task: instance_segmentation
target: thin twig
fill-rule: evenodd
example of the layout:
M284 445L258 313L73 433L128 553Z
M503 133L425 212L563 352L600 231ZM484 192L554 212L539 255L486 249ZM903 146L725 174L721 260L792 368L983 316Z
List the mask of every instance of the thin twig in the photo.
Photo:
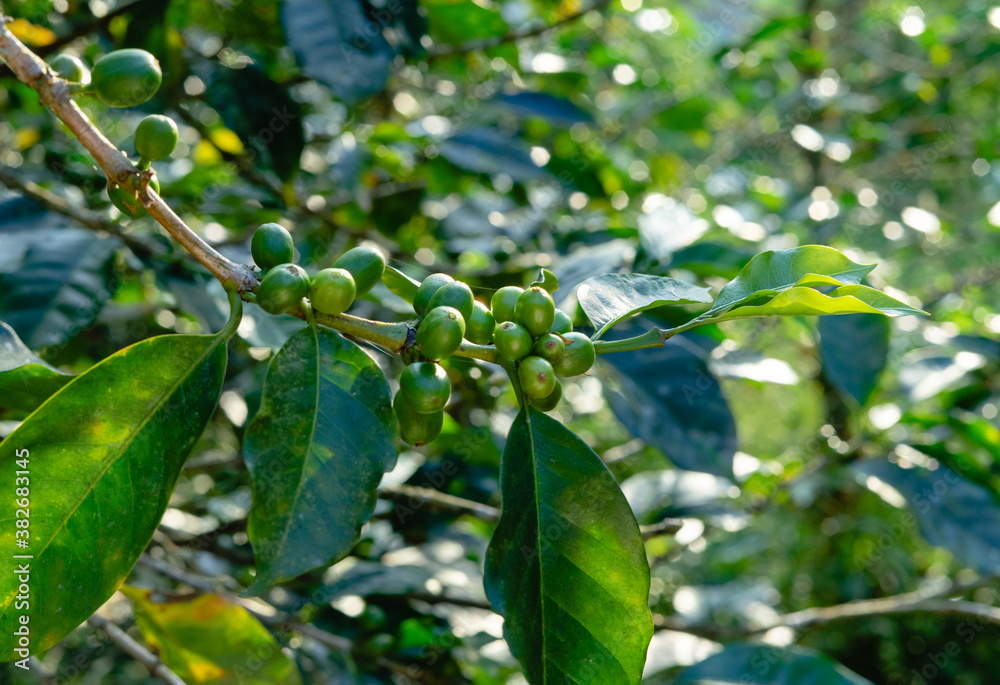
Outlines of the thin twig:
M21 179L11 168L0 165L0 183L9 188L17 191L46 208L74 220L89 230L113 235L121 240L135 253L140 256L161 256L166 253L161 245L153 242L148 242L137 237L123 232L119 226L96 213L85 209L72 207L65 200L43 187L31 181Z
M502 36L472 40L455 46L441 45L429 51L428 57L429 61L443 57L451 56L491 49L504 44L544 34L576 20L592 11L598 11L610 4L611 0L594 0L596 1L550 24L543 24L532 28L510 33Z
M153 653L122 630L118 626L95 613L87 621L92 627L102 630L131 657L145 666L153 676L170 685L186 685L185 681L178 676L171 670Z

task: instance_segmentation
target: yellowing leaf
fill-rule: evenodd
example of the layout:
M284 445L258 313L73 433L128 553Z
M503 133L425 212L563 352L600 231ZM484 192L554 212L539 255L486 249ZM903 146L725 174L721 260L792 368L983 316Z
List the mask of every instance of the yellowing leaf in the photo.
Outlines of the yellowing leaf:
M210 132L210 136L212 143L221 150L233 154L243 153L244 147L241 141L235 132L227 128L216 128Z
M57 37L55 33L47 28L33 24L22 18L18 18L9 23L7 27L16 37L27 45L34 47L40 47L49 45L55 41Z
M35 128L25 127L15 131L15 143L18 149L24 150L38 143L41 137L39 130Z
M159 603L153 600L154 591L124 586L120 590L133 601L137 624L145 641L157 650L164 663L188 683L202 685L301 685L300 675L295 665L281 650L280 646L267 629L241 606L215 594L204 594L190 600Z
M220 163L223 159L217 148L205 140L201 140L194 148L192 152L192 161L197 165L212 165Z

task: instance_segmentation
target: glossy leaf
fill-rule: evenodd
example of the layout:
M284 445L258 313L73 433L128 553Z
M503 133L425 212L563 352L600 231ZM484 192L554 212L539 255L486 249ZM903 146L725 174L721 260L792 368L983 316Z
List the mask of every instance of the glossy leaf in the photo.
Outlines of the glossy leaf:
M106 601L119 586L149 542L165 510L181 467L214 412L226 370L226 345L214 336L173 335L147 339L110 356L70 382L38 409L0 445L0 464L12 475L19 450L29 450L30 492L30 537L24 553L31 554L31 613L32 647L38 653L51 648ZM11 659L13 646L17 578L12 572L0 575L0 658ZM16 550L13 524L0 528L0 545L7 550ZM0 519L11 522L15 518L13 498L5 498Z
M712 299L709 289L669 278L642 274L605 274L585 281L580 287L577 294L580 305L597 330L592 337L596 340L617 323L633 315L646 310L670 304L710 303Z
M577 682L591 682L612 685L639 683L652 630L651 616L647 604L650 576L640 532L626 500L606 466L588 446L558 422L533 408L519 412L509 434L501 465L502 515L488 549L485 568L485 584L490 603L505 619L505 636L514 655L521 661L528 681L534 685Z
M294 334L269 364L260 410L248 427L244 442L244 457L251 476L254 496L247 529L257 561L257 575L247 594L256 594L277 583L328 565L348 554L358 539L360 527L370 518L375 506L377 486L384 472L394 466L398 445L397 424L391 408L388 384L378 365L356 345L330 329L309 327Z
M778 647L760 644L732 644L720 652L684 670L674 683L681 685L873 685L870 681L861 677L819 652L796 646Z
M0 322L0 417L4 417L11 411L23 416L33 411L49 397L71 380L72 376L54 368L32 353L17 336L13 329L5 323Z
M268 630L244 608L217 595L205 594L186 600L159 603L153 599L155 591L126 587L121 590L133 603L136 621L143 638L169 668L187 683L203 685L299 685L301 680L296 664L282 652L279 644Z
M821 317L817 324L819 335L819 349L824 375L842 396L859 406L864 405L877 385L880 376L886 364L889 347L890 326L887 317L873 314L859 314L831 317Z
M920 527L922 535L929 543L949 550L962 564L986 574L994 575L1000 573L1000 505L993 494L985 488L969 481L941 464L933 471L920 467L904 469L885 460L868 460L858 464L857 471L868 479L875 477L877 481L866 480L866 485L878 492L878 480L890 486L902 495Z
M384 88L395 52L383 36L378 23L369 23L360 0L287 0L282 5L282 17L289 45L299 59L305 74L330 88L337 97L351 104L379 92Z
M120 245L117 239L102 237L86 230L68 230L65 234L41 239L43 235L27 232L25 253L17 271L0 275L0 317L10 325L31 349L62 343L80 329L92 323L112 293L113 283L110 264L113 253ZM4 235L0 243L7 245L10 236Z
M382 281L391 292L407 302L412 304L417 290L420 284L419 282L411 278L391 265L387 265L382 277Z
M925 314L922 310L910 306L875 289L860 285L844 285L834 289L828 294L824 294L810 287L795 287L778 292L763 304L738 306L712 317L711 321L716 322L736 319L769 316L792 316L854 314L858 313L879 314L892 317Z
M703 335L686 334L669 339L664 346L602 356L601 366L613 382L605 391L610 408L630 433L659 450L680 468L731 477L737 437L735 423L719 384L708 367L708 351L715 344ZM638 328L623 334L640 332Z
M857 284L877 265L863 265L853 262L840 252L832 248L818 245L808 245L800 247L777 251L766 251L755 256L740 272L737 277L723 288L710 311L714 313L721 311L763 294L772 295L795 286L811 286Z

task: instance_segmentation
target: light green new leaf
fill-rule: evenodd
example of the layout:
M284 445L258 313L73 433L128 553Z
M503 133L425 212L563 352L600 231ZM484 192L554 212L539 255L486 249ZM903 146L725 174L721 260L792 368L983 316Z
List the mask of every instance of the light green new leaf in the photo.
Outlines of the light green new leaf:
M133 601L136 621L145 642L155 649L162 661L186 683L202 685L300 685L301 679L295 664L281 650L280 646L268 630L244 608L215 594L204 594L189 600L158 603L151 598L155 591L126 587L121 591Z
M72 376L55 369L31 352L18 337L14 330L4 322L0 322L0 417L6 417L6 411L12 411L23 417L33 411L49 397L71 380Z
M551 293L556 291L559 287L559 282L557 277L550 270L542 268L537 279L530 284L529 287L536 286L540 286L548 292Z
M274 584L330 564L347 555L357 541L361 526L371 517L376 501L376 489L384 472L395 465L399 432L391 406L388 384L378 365L359 347L328 328L308 327L293 335L272 360L266 378L260 410L248 428L244 442L244 456L251 478L254 497L247 529L256 555L257 575L247 594L258 594Z
M853 262L840 252L830 247L815 245L805 246L777 251L766 251L754 256L733 281L724 286L709 313L713 314L758 297L769 296L796 286L812 286L858 284L876 265L863 265Z
M383 272L382 281L391 292L409 303L412 303L420 283L388 264Z
M30 563L30 616L32 654L43 652L54 646L105 602L121 584L148 543L165 510L182 465L210 419L221 392L227 360L225 336L170 335L148 339L118 352L69 382L0 444L0 463L12 489L0 504L0 549L6 550L0 581L0 661L15 657L14 626L23 612L15 604L19 581L13 570L19 563ZM28 470L30 523L27 549L16 546L14 470ZM13 551L32 556L29 560L10 559ZM28 452L27 469L15 463Z
M709 289L670 278L641 274L605 274L585 281L580 287L577 294L578 300L584 311L597 330L592 339L597 340L610 328L626 318L643 311L668 304L708 303L712 301Z
M712 318L712 322L767 316L792 316L867 313L881 314L893 317L925 313L870 287L858 285L845 285L825 294L808 287L795 287L782 291L762 305L739 306Z
M597 455L580 439L555 420L533 408L520 411L510 431L501 465L502 516L490 543L485 564L485 588L491 604L505 619L505 637L532 685L599 683L606 685L638 685L653 627L648 602L650 574L638 525L616 481Z

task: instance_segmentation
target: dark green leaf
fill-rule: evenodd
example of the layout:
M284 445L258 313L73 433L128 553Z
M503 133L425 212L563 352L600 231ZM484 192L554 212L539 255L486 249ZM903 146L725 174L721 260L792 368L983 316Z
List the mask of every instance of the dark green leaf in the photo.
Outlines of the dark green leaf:
M970 482L957 473L940 464L934 471L920 467L903 468L883 460L870 460L858 464L857 469L866 478L868 487L878 493L878 481L887 484L900 493L915 517L923 535L931 544L947 549L964 565L990 575L1000 574L1000 507L994 495L984 487Z
M382 277L382 281L391 292L407 302L412 304L415 295L420 283L408 276L391 265L387 265Z
M871 685L873 684L817 651L796 646L780 647L757 644L731 644L719 653L683 671L676 681L676 685Z
M52 367L32 353L23 343L6 323L0 322L0 416L7 417L6 410L15 412L21 417L33 411L49 397L72 379L71 375L62 372Z
M504 633L514 655L520 660L531 685L589 682L611 685L639 684L653 627L647 603L650 576L640 532L631 511L614 478L592 449L558 422L533 408L520 411L511 429L501 464L501 488L503 513L487 551L485 585L491 604L505 619Z
M474 128L458 134L442 142L440 146L441 155L451 163L468 171L493 175L504 173L516 182L522 182L539 179L547 176L546 172L533 161L526 143L519 138L510 137L492 128Z
M857 314L832 317L822 317L818 320L819 348L824 374L830 382L845 399L849 399L861 407L865 404L876 386L886 363L888 353L890 328L888 320L885 316L873 314Z
M580 305L597 330L592 338L596 340L617 323L631 316L646 310L670 304L710 303L712 299L709 289L669 278L642 274L605 274L585 281L578 289L577 294Z
M121 590L134 604L136 621L144 641L154 648L164 663L186 682L225 685L238 683L248 685L298 685L302 681L295 663L286 656L272 634L243 607L215 594L205 594L188 599L157 602L152 599L155 591L126 587Z
M621 354L603 355L601 367L608 371L615 383L606 389L607 400L614 413L630 433L659 450L680 468L731 477L737 437L735 423L719 384L707 366L708 350L713 344L706 336L687 334L672 338L661 348L643 349Z
M778 292L797 286L811 286L857 284L877 265L863 265L855 263L833 248L816 245L809 245L778 251L766 251L755 256L741 271L738 276L721 290L711 312L720 312L733 306L761 296L759 291L765 291L765 295L773 296Z
M114 285L110 264L113 252L120 244L117 239L102 237L86 230L67 230L56 237L40 233L24 235L28 246L17 272L0 275L0 317L8 323L31 349L64 342L78 330L92 323L112 293ZM0 240L5 245L11 240L16 240L18 234L5 235Z
M384 472L394 466L399 441L387 381L376 363L356 345L329 329L309 326L294 335L270 362L260 410L246 431L244 457L251 476L254 498L247 527L257 560L257 575L247 594L256 594L279 582L328 565L348 554L358 539L360 527L370 518L375 506L377 486Z
M543 117L558 125L569 127L576 123L589 123L593 122L593 117L587 112L568 100L545 93L539 92L523 91L523 92L501 95L498 101L511 109L515 113L522 117L539 116Z
M380 92L384 88L395 52L382 35L380 23L369 21L359 0L285 0L282 9L282 17L289 45L299 59L305 74L330 88L337 97L349 104Z
M271 80L266 73L255 67L232 69L220 68L215 71L206 96L226 124L253 153L256 165L265 164L271 168L283 179L288 179L298 170L301 154L305 143L303 123L303 113L301 105L289 96L287 88Z
M226 367L226 345L216 336L171 335L148 339L118 352L72 380L0 444L0 464L13 477L19 450L30 450L30 537L24 553L31 554L31 623L33 652L44 652L64 638L113 594L148 544L166 508L181 467L211 417L219 398ZM14 627L18 613L13 605L18 583L13 572L0 578L0 659L12 659ZM16 550L14 525L0 529L0 542L5 550ZM14 498L6 497L0 519L14 522Z

